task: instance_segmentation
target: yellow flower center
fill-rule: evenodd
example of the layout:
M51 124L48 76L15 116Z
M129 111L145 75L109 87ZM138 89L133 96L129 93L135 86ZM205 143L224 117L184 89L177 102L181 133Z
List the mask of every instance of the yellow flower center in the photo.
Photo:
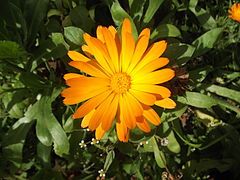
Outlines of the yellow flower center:
M118 72L120 73L115 73L111 78L111 85L110 85L113 91L118 94L126 93L130 88L131 84L131 77L124 72Z

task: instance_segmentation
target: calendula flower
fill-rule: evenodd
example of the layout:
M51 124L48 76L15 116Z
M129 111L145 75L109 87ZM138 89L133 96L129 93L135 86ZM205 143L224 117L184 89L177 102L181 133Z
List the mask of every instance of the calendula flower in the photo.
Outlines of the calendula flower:
M235 3L234 3L232 7L230 8L232 9L227 11L232 15L227 16L231 18L232 18L232 19L237 21L240 22L240 5Z
M146 28L140 34L135 43L132 33L131 24L129 19L125 19L122 26L120 37L113 26L108 27L98 26L97 31L97 38L93 37L86 33L83 35L87 45L83 45L82 48L84 55L75 51L69 51L68 56L73 60L69 64L87 74L87 76L74 73L65 74L64 78L67 85L71 87L63 90L62 95L65 98L63 102L67 105L72 105L86 101L77 109L72 118L83 118L81 125L84 128L88 127L92 131L96 130L95 133L96 139L101 139L105 133L110 129L116 117L116 129L119 140L123 142L127 142L129 138L129 131L137 126L144 132L151 132L149 122L156 126L160 124L160 119L158 115L151 106L156 105L165 108L174 108L176 105L174 101L169 98L171 94L169 89L158 84L166 82L173 78L175 74L173 70L168 68L160 69L169 63L169 59L164 57L160 57L166 49L167 45L166 41L160 41L153 44L148 48L150 33L150 29Z

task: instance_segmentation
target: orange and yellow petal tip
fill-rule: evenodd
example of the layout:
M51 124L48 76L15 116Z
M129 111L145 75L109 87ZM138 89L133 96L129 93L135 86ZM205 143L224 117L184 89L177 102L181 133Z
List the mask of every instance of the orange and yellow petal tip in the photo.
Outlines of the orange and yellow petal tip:
M231 8L232 9L227 11L232 15L227 16L230 18L239 22L240 22L240 4L234 3Z

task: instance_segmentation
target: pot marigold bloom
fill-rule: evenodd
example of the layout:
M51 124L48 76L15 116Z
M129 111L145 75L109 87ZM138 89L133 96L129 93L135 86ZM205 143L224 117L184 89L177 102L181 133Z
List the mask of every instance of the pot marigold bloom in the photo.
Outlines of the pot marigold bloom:
M86 33L83 35L87 45L83 45L82 48L84 55L75 51L69 51L68 56L73 60L69 64L87 74L88 76L72 73L64 74L65 83L70 87L62 91L62 96L65 97L64 104L71 105L86 101L77 109L72 118L83 118L81 124L82 128L88 128L92 131L96 130L95 135L97 139L101 139L111 127L116 117L116 129L119 140L123 142L127 142L129 138L129 131L137 126L144 132L151 132L149 122L156 126L160 124L160 119L158 115L151 106L156 105L161 107L170 109L176 106L175 102L169 98L171 94L169 89L158 84L169 81L174 77L175 73L172 69L166 68L158 70L169 63L169 58L160 57L166 49L167 45L166 41L160 41L153 44L148 48L150 33L150 29L146 28L140 34L136 42L134 42L131 26L129 19L124 19L121 31L121 37L119 37L116 29L112 26L108 27L98 26L97 31L97 38L93 37Z
M240 5L235 3L234 3L232 7L230 8L232 9L227 11L232 15L227 16L231 18L232 18L232 19L237 21L240 22Z

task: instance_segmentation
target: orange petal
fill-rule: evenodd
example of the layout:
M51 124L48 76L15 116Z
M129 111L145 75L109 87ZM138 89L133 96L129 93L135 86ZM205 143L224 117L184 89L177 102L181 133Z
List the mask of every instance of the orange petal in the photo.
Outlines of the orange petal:
M122 34L122 47L121 51L120 62L122 70L122 72L126 72L127 69L131 60L132 56L134 52L135 46L134 39L132 35L130 33L126 32L125 34Z
M129 92L139 101L144 104L152 106L150 105L154 105L155 101L156 101L156 97L154 95L144 92L136 90L130 89Z
M110 67L111 63L110 65L107 60L111 59L110 58L108 54L106 46L100 40L96 38L94 38L89 35L85 33L84 36L84 38L87 44L93 53L94 56L96 60L101 66L106 71L110 74L113 74L113 72L111 68Z
M95 111L95 109L94 109L86 115L82 120L81 125L82 128L84 128L88 127L90 119L91 119ZM75 119L75 117L72 118Z
M143 107L142 106L139 102L134 96L127 92L125 97L126 99L126 103L128 103L129 109L129 110L133 112L135 117L142 116L143 111Z
M116 125L117 135L120 141L125 142L127 142L129 137L129 130L126 125L125 122L124 122L122 117L117 116L117 121Z
M68 51L68 55L72 60L76 61L87 62L92 60L88 58L83 55L82 54L75 51Z
M107 86L106 88L102 88L90 91L82 92L72 88L67 88L70 89L71 89L71 91L66 92L64 92L65 90L62 92L62 96L66 97L63 101L63 103L67 105L71 105L79 103L89 99L108 90L109 89Z
M135 74L131 73L131 75L133 79L136 78L142 77L143 75L149 73L166 65L169 63L169 59L167 58L158 58L150 62L142 68L138 70L140 71L135 71Z
M110 82L108 79L95 77L90 77L82 76L84 77L80 76L82 77L73 78L66 80L66 84L71 87L83 89L87 89L91 88L96 89L96 87L101 87L108 86Z
M175 76L175 72L172 69L166 68L164 69L163 69L149 73L144 76L136 78L135 77L132 81L133 84L141 83L146 84L158 84L166 82L170 80Z
M111 91L109 90L110 91L106 91L90 99L79 107L76 112L75 112L73 117L76 118L81 118L85 116L94 109L101 103L110 95Z
M144 29L140 35L136 43L136 45L134 53L130 64L127 70L127 74L128 72L130 75L130 73L140 60L146 50L148 46L150 34L150 30L147 28L148 29Z
M132 110L132 107L130 107L127 101L126 95L123 94L122 97L120 94L119 103L120 109L120 113L124 119L124 121L126 125L129 129L134 129L136 126L136 118L134 114L131 110Z
M143 115L148 121L157 126L159 125L161 121L159 116L158 115L151 107L145 106L144 108Z
M121 50L121 45L117 30L112 26L109 26L108 28L114 38L117 48L118 52L119 55Z
M97 33L97 38L100 40L104 43L105 42L102 30L103 28L103 27L99 25L97 28L96 35Z
M89 125L89 129L93 131L94 130L101 124L101 119L103 115L106 112L104 111L108 111L108 109L112 100L113 100L114 96L114 94L111 94L111 95L107 97L107 99L100 104L97 108L95 112L90 120Z
M170 109L172 109L176 107L176 104L172 99L168 98L164 98L166 99L159 100L155 102L155 105L165 108Z
M130 20L127 18L125 18L122 25L121 34L123 36L125 36L126 32L130 33L131 35L132 29L132 28Z
M138 71L142 68L147 64L152 61L161 56L166 49L167 45L166 41L160 41L155 43L150 47L149 47L145 54L144 54L142 59L141 60L137 65L132 72L133 74Z
M137 126L140 127L138 128L145 132L147 133L151 131L151 129L149 124L145 119L141 122L137 122Z
M162 98L166 98L171 96L171 93L169 89L165 87L157 85L149 84L134 84L130 87L133 89L140 91L142 91L155 94L159 94Z
M95 135L96 139L100 140L104 135L106 131L104 131L101 125L101 123L97 128L95 132Z
M112 124L117 112L119 101L119 95L115 95L115 97L114 97L112 102L111 103L108 107L108 109L107 109L102 117L101 122L102 120L102 129L106 131L109 130L112 125Z
M105 78L109 76L110 75L105 72L104 71L101 66L99 66L97 62L93 60L91 61L86 63L78 61L73 61L69 62L69 66L70 65L92 76L93 76Z
M84 76L79 74L73 73L68 73L66 74L65 74L63 78L66 80L78 77L86 77Z
M82 44L82 51L89 57L91 57L93 53L88 46L84 44L83 46Z
M105 39L105 42L110 56L115 69L115 71L119 72L119 56L117 47L116 43L114 39L114 37L111 33L107 28L103 27L102 31L104 39Z

